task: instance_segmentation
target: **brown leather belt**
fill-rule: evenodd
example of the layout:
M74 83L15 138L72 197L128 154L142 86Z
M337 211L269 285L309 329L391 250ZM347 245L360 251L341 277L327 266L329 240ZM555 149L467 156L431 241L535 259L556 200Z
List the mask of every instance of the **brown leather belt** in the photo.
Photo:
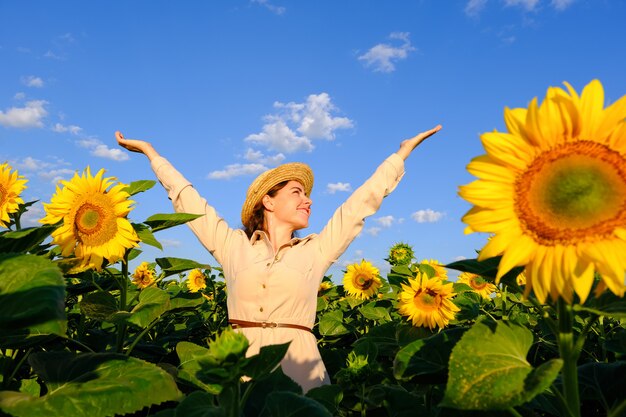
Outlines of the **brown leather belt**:
M290 328L307 331L312 333L312 331L309 327L293 324L284 323L266 322L256 322L248 321L233 319L229 319L229 323L232 325L233 329L242 328L260 327L261 328L275 328L279 327L286 328Z

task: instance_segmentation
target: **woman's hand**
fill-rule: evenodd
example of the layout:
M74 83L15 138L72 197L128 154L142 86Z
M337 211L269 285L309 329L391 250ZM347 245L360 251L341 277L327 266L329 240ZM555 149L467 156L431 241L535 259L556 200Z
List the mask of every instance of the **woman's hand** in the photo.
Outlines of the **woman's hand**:
M400 149L396 153L401 156L405 161L411 153L420 143L440 130L441 130L442 126L438 124L437 126L429 130L423 132L410 139L405 140L401 142Z
M150 143L145 141L132 139L126 139L121 132L117 131L115 133L116 139L119 145L128 150L134 152L142 153L147 156L151 160L159 155L154 149Z

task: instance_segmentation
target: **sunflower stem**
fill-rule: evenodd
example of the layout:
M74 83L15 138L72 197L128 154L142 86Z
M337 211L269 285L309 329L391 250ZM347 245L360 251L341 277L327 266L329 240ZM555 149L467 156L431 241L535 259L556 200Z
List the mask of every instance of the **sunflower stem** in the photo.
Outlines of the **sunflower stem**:
M158 317L158 318L154 320L137 336L129 347L126 353L125 352L126 356L130 356L130 355L134 348L137 344L161 319L161 317Z
M563 384L563 393L566 405L569 409L570 413L575 417L580 417L580 406L578 380L577 366L577 362L580 352L576 347L573 331L573 327L574 315L571 306L566 303L561 297L557 302L558 316L558 333L557 337L560 356L563 361L563 366L561 372Z
M513 407L511 407L507 409L507 410L510 414L516 417L522 417L522 415L516 411Z
M129 278L128 277L128 258L129 250L127 250L124 255L122 262L122 272L120 280L118 282L120 290L119 311L125 311L126 307L127 287ZM127 327L127 323L122 323L118 326L116 350L120 354L123 350L124 343Z

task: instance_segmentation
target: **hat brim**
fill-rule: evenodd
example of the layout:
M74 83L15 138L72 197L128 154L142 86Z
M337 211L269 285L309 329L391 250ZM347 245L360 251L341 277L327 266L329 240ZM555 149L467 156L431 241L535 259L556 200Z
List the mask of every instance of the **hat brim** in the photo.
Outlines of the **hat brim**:
M252 216L255 208L266 194L276 185L286 181L294 180L299 182L303 185L306 196L310 196L312 190L314 179L312 170L307 164L295 162L293 163L287 163L261 173L252 183L247 191L246 198L242 208L241 217L242 223L245 228Z

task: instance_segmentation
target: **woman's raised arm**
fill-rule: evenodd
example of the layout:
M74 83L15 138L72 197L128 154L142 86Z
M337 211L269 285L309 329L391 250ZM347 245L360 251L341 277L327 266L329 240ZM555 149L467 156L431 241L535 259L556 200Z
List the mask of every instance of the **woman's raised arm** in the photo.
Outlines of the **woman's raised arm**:
M145 141L132 139L126 139L121 132L117 131L115 133L116 139L119 145L126 149L130 151L144 154L151 161L155 158L159 156L158 152L156 151L150 143Z

